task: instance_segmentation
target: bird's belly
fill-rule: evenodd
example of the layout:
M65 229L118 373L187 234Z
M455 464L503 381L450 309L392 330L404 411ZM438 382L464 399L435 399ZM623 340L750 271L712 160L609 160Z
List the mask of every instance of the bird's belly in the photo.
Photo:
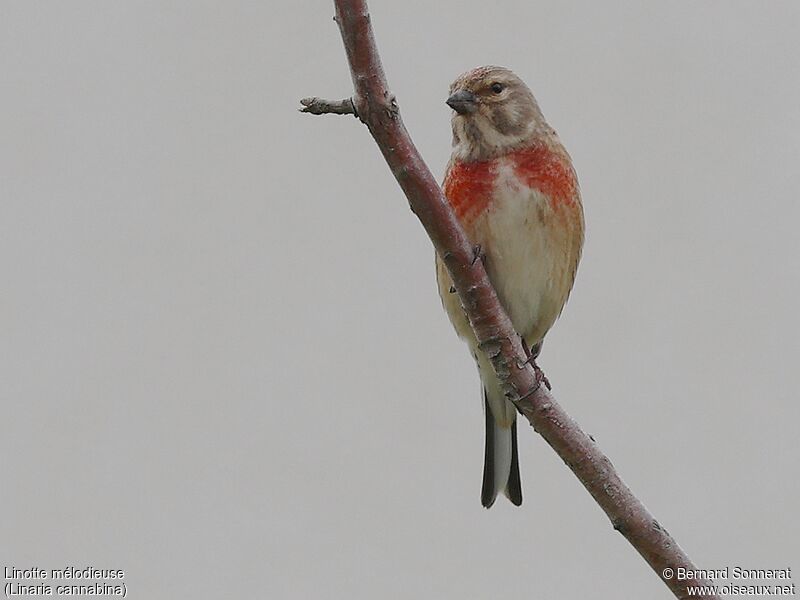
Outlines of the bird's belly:
M539 342L554 323L567 299L572 284L569 245L573 243L567 231L563 207L553 206L546 196L536 189L518 186L513 180L506 185L500 185L490 206L467 227L470 238L482 247L487 272L515 328L525 339L529 346Z

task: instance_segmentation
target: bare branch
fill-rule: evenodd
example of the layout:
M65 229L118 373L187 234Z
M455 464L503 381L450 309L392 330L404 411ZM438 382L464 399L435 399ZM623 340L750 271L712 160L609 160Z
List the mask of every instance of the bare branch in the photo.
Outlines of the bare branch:
M300 102L303 106L299 111L316 115L329 114L335 114L344 115L348 114L358 116L351 98L335 101L327 100L316 97L302 98Z
M473 248L449 206L439 186L415 147L401 120L397 103L388 88L372 31L366 0L334 0L337 22L342 36L355 90L351 105L361 120L365 123L408 199L411 208L423 225L447 268L481 347L491 361L508 397L569 467L608 516L614 528L626 538L658 574L677 598L688 598L688 586L711 585L706 579L677 579L678 568L696 571L691 561L665 529L660 525L617 474L612 464L595 443L561 407L545 386L538 385L534 370L528 363L521 341L499 301L480 260L474 260ZM317 101L323 107L337 104ZM316 103L301 101L308 108ZM671 569L674 576L664 576Z

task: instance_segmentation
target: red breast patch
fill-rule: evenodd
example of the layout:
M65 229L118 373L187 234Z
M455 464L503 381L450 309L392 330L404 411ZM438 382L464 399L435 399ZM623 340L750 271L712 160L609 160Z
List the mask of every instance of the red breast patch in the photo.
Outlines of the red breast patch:
M444 193L459 220L463 222L470 221L487 207L492 198L492 191L496 173L496 160L491 160L471 162L454 162L446 175L444 185Z
M484 161L466 162L453 162L445 177L444 192L457 217L462 223L471 221L485 210L492 201L494 185L499 161L510 159L515 174L526 186L539 190L548 197L554 209L561 205L570 205L575 202L577 183L574 172L565 156L540 144L535 146L515 151L503 157Z
M567 157L543 145L538 145L516 151L509 155L513 162L516 175L529 187L537 189L547 196L554 209L563 204L570 205L575 202L577 187L576 177Z

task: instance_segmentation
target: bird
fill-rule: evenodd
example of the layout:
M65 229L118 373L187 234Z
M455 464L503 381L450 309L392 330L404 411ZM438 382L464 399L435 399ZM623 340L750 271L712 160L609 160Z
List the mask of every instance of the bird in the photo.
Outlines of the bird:
M584 216L578 180L570 157L554 129L548 125L531 90L513 71L501 66L482 66L463 73L452 83L446 103L452 110L452 154L444 175L444 196L484 264L486 273L523 344L539 376L546 381L536 362L545 336L560 315L573 286L584 242ZM444 263L437 254L436 271L439 295L455 331L468 345L477 364L483 391L485 422L484 467L481 494L481 505L490 509L501 491L514 505L522 505L515 406L504 394L490 361L479 346Z

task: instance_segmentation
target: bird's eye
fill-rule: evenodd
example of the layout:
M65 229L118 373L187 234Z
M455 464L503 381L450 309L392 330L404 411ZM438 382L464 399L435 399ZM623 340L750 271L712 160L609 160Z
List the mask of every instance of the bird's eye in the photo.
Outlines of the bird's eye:
M504 87L501 83L497 82L496 82L491 85L491 89L493 93L498 94L499 94L503 91Z

